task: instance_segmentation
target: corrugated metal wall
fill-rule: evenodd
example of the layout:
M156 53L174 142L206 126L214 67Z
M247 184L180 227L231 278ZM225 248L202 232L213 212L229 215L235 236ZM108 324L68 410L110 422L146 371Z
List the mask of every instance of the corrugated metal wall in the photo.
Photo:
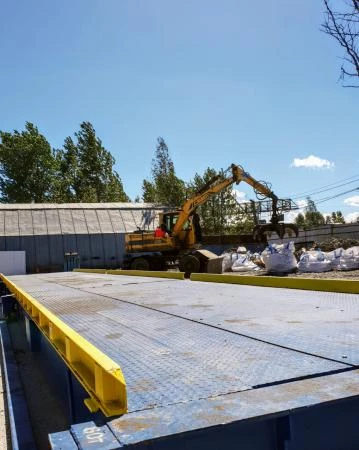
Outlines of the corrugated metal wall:
M158 222L158 212L163 209L145 205L141 208L136 204L121 204L121 208L116 208L114 203L106 207L106 204L70 205L40 205L5 205L0 205L0 251L11 251L26 250L27 273L55 271L62 271L64 266L64 253L75 252L79 254L81 267L96 268L114 268L119 267L124 255L124 234L139 229L154 229Z

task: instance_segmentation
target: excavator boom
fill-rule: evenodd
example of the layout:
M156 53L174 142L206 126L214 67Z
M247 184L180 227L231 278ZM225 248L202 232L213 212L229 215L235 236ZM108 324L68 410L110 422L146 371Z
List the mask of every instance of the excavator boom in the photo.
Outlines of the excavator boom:
M291 230L297 237L299 229L293 224L287 224L279 223L279 218L277 204L278 198L269 187L265 183L258 181L254 178L239 165L232 164L228 170L232 173L226 179L218 175L213 178L201 189L186 201L179 213L177 221L172 231L172 235L176 236L180 233L188 219L194 212L198 206L202 205L212 196L220 192L232 184L238 184L244 182L251 186L257 194L270 198L272 201L272 215L270 224L256 226L253 234L256 239L260 239L265 232L275 231L281 239L287 230Z

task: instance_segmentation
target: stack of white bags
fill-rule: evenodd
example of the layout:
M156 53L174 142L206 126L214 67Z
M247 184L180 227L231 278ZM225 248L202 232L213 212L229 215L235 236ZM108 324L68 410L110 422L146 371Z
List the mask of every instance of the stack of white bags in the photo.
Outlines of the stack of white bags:
M325 272L333 270L342 270L340 271L359 269L359 246L355 246L347 249L339 248L329 252L324 252L320 250L310 250L306 251L301 255L298 264L294 254L294 244L291 242L287 244L276 245L274 244L269 246L263 251L261 256L266 268L270 272L277 272L288 273L293 271L297 268L301 272Z
M245 272L260 270L260 268L254 261L262 261L267 271L274 273L289 273L297 270L301 272L327 272L333 270L337 270L342 271L359 269L359 246L355 246L347 249L338 248L330 252L324 252L320 250L307 250L302 253L298 263L294 254L295 249L293 241L285 244L271 244L260 254L252 254L242 247L239 247L236 252L228 253L224 254L222 271Z

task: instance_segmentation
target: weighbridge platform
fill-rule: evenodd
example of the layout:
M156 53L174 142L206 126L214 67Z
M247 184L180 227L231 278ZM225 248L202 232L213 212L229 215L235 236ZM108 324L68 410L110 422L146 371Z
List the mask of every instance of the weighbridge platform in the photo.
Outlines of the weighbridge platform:
M53 449L67 448L212 449L319 449L359 448L359 428L356 423L359 400L359 294L229 284L154 277L73 272L5 277L4 283L20 304L32 326L43 335L83 387L89 412L89 422L73 424L69 430L54 430L49 439ZM104 420L91 422L91 413L101 412Z

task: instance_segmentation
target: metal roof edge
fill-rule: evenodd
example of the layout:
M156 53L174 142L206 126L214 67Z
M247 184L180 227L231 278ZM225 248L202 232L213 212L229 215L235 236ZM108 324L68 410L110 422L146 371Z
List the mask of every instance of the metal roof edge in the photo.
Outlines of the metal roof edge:
M108 203L24 203L0 203L0 210L33 210L56 209L125 209L155 209L159 210L168 209L167 206L152 203L116 202Z

